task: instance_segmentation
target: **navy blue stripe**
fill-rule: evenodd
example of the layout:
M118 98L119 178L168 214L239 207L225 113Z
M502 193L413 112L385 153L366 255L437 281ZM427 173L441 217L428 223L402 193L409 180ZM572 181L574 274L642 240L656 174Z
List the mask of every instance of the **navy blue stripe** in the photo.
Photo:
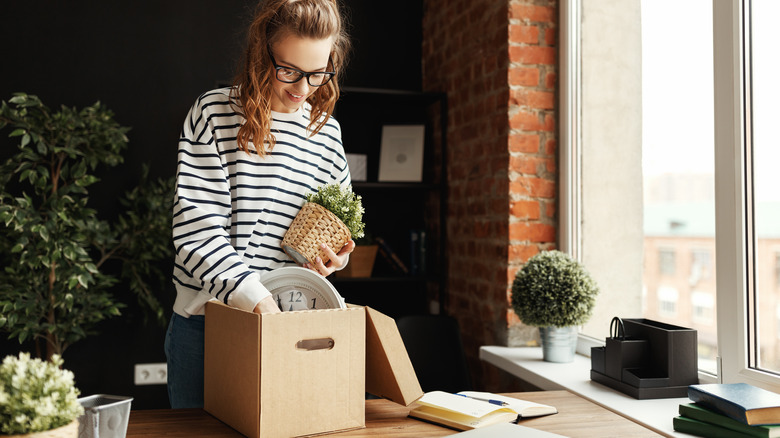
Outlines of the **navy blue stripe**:
M212 218L216 218L225 219L229 216L217 214L211 213L213 214L208 214L202 215L176 224L171 228L175 229L180 227L185 226L205 220Z
M203 255L203 256L193 267L191 271L194 274L198 269L205 261L213 256L223 249L230 247L230 243L225 242ZM218 262L214 263L199 276L199 280L204 280L206 274L210 272L217 266L222 263L226 259L236 254L231 250L234 248L229 248L231 249L230 253L221 258Z
M175 274L173 277L173 281L183 287L185 287L192 290L197 292L201 290L203 288L194 286L193 285L182 282Z
M184 213L193 209L198 208L195 206L191 206L183 208L180 208L180 205L178 199L174 206L174 211L173 218L175 218Z
M221 283L221 287L217 291L218 283L212 283L211 287L209 289L209 294L215 297L215 298L219 298L219 295L226 289L227 285L227 280L223 280Z
M229 197L230 193L222 190L218 190L201 187L194 186L182 184L177 185L177 190L185 189L190 190L196 192L202 192L216 194L216 195Z
M250 272L244 272L237 277L238 279L235 284L232 290L228 291L225 296L224 299L224 303L228 305L228 300L233 291L235 291L238 287L250 274Z
M184 234L174 237L174 243L190 236L201 233L205 231L214 230L224 230L223 226L216 225L212 226L203 228ZM194 243L191 241L187 241L182 244L178 247L180 248L184 247L188 243ZM177 249L177 254L179 251Z
M180 200L187 200L193 204L206 205L214 205L228 209L232 206L232 205L212 200L205 200L180 196L179 197Z
M195 174L187 172L181 172L180 171L179 176L186 176L203 181L211 182L216 183L226 183L226 182L225 178L205 178L202 176Z
M205 247L218 238L219 237L215 235L210 238L205 240L201 244L194 248L189 251L189 255L182 262L186 265L190 260L200 249ZM189 244L198 242L196 241L190 241L186 242L179 247L179 249L182 249ZM191 275L192 279L195 277Z

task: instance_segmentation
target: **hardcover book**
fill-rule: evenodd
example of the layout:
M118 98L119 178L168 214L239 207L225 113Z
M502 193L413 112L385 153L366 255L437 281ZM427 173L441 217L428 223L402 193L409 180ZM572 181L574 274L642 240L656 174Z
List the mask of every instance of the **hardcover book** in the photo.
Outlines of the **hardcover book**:
M729 417L703 407L695 403L689 403L679 405L679 413L681 416L718 426L733 430L748 435L759 438L776 438L780 437L780 425L761 425L751 426L742 423Z
M515 422L520 418L548 415L557 413L557 409L551 406L485 392L464 391L456 394L440 391L432 391L425 394L415 402L416 406L410 411L409 416L459 430L469 430L484 427L494 424Z
M673 428L675 431L708 438L748 438L753 435L744 434L731 429L681 416L673 417Z
M780 424L780 395L746 383L733 383L731 384L709 384L689 385L688 390L688 395L690 399L704 407L715 411L748 425L757 425Z

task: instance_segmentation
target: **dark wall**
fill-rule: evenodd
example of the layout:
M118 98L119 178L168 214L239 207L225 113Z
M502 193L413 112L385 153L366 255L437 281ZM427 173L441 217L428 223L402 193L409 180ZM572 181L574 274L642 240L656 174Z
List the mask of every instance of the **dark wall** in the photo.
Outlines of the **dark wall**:
M177 136L187 111L199 94L231 80L243 46L244 30L256 2L241 0L169 0L150 2L123 0L54 1L30 0L0 2L0 100L8 100L15 91L38 95L49 107L67 106L82 107L100 100L115 112L118 123L132 128L124 165L101 174L102 182L90 188L91 201L101 214L109 216L116 207L116 197L136 184L142 163L150 164L153 177L168 177L175 173ZM99 334L73 345L65 354L66 367L76 373L77 385L84 395L100 393L134 396L133 410L168 407L165 386L133 386L133 364L166 361L162 347L165 327L146 321L131 297L123 296L121 290L117 292L128 305L121 316L102 323ZM389 3L360 0L344 1L350 18L354 49L342 82L344 86L421 90L421 36L422 0L401 0ZM29 349L28 345L21 346L2 335L0 357ZM174 297L171 286L159 293L168 313ZM9 147L5 132L0 132L0 149Z

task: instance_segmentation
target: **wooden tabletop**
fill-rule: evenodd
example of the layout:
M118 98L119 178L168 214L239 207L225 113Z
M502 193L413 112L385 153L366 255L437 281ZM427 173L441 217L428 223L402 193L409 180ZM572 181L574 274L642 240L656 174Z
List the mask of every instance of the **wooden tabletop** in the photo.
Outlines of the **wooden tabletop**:
M554 406L559 410L558 414L542 417L524 419L519 423L525 426L547 431L573 438L581 437L585 438L592 437L606 438L611 437L656 437L660 435L589 401L567 391L543 391L505 394L522 399ZM242 435L201 409L178 409L174 410L141 410L131 411L127 434L127 438L138 437L241 437ZM403 437L412 438L449 436L457 431L407 417L409 409L384 399L366 400L366 428L326 435L330 437Z

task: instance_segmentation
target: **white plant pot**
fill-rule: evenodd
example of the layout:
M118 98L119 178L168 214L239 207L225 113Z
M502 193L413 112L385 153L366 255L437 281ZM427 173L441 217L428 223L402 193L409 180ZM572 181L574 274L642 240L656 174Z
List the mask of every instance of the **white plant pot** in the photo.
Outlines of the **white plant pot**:
M539 327L541 341L544 361L559 363L568 363L573 361L576 350L578 335L577 326L561 327Z

